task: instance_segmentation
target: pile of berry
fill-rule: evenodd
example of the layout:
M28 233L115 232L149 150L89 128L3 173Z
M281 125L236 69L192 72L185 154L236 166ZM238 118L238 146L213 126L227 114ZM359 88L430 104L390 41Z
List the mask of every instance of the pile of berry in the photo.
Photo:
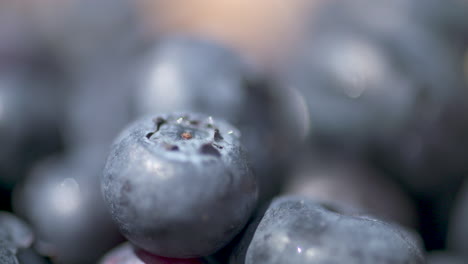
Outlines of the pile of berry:
M0 2L0 264L367 264L468 264L468 15L468 1L405 0L377 1L371 0L314 0L314 5L291 3L288 7L296 19L284 43L266 45L265 37L250 40L253 46L265 45L265 51L251 50L204 30L165 28L167 16L173 22L183 18L173 10L187 10L188 3L173 4L153 3L157 10L145 10L145 1L114 0L20 1L8 0ZM200 0L192 11L203 14L211 6ZM204 21L208 28L217 28L216 15ZM271 34L284 32L271 26ZM261 24L252 22L252 32ZM148 24L148 14L155 15ZM232 16L242 19L241 13Z

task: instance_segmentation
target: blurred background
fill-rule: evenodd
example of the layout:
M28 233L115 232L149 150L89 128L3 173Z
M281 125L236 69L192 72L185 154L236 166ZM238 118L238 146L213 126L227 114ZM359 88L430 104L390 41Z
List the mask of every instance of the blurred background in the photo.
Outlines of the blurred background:
M239 127L260 183L260 202L266 203L279 193L292 192L352 207L413 229L421 235L428 254L468 255L468 0L171 0L0 0L0 210L14 212L29 223L36 235L34 250L55 263L94 263L107 251L123 240L113 225L101 200L99 180L110 144L126 125L141 116L162 112L196 111L223 118Z

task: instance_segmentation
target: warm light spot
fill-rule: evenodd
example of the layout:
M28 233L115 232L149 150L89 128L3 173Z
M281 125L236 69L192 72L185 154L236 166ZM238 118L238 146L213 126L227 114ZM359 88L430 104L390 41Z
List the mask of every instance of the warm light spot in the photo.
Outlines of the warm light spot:
M270 61L276 59L289 50L295 39L301 36L305 18L310 16L316 4L321 1L315 0L254 0L182 0L162 1L142 0L140 4L142 14L149 29L156 32L169 32L186 33L209 37L251 55L257 59Z
M193 137L191 133L187 132L185 132L181 134L181 137L186 140L188 140L192 138Z

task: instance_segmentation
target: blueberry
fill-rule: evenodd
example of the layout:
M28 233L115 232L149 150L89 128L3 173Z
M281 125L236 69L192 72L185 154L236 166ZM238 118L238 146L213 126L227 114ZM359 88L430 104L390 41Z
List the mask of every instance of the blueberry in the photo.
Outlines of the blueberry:
M328 18L326 14L333 11L344 13L349 17L346 11L329 4L323 10L324 14L318 17L320 28L312 33L307 33L300 47L285 65L286 69L285 86L297 88L306 101L309 111L310 124L314 129L310 130L312 140L314 144L359 150L373 138L385 136L403 125L407 118L406 114L411 102L411 91L407 88L408 84L401 74L393 68L393 64L387 51L373 39L364 34L356 33L357 29L347 24L343 26L341 20ZM314 45L309 45L313 41Z
M210 255L230 241L244 226L256 205L257 193L256 180L249 167L244 151L239 142L239 131L222 120L199 114L168 114L150 117L139 120L122 132L113 145L101 181L103 194L113 217L123 233L132 243L150 252L164 257L185 258Z
M244 111L240 106L246 105L250 92L247 88L248 82L256 76L251 72L253 68L243 61L239 55L219 44L208 40L183 36L168 37L157 43L155 47L149 50L144 58L141 75L142 82L135 94L135 106L139 114L150 114L162 112L183 111L196 111L204 113L210 113L216 110L217 115L234 122L238 122Z
M173 259L160 257L149 253L142 250L133 248L130 243L125 243L112 250L103 257L99 263L102 264L202 264L203 262L198 259Z
M4 245L1 241L0 244L0 259L1 263L10 264L17 264L19 263L15 255L8 247L8 245Z
M35 262L26 262L26 260L34 260L25 258L24 253L30 251L29 247L32 245L34 237L31 229L25 222L14 215L10 213L1 211L0 214L0 263L11 264L20 264L27 263L36 264L42 263L36 258Z
M415 236L406 230L395 225L389 224L364 215L350 215L342 214L328 206L324 206L302 197L296 196L284 196L273 200L258 226L248 247L245 259L245 264L284 263L362 263L425 263L424 257Z
M467 95L460 94L460 98L453 101L451 105L438 114L438 120L426 123L427 119L421 118L413 122L413 127L400 132L394 137L379 145L377 152L371 154L376 164L385 170L397 180L415 196L422 199L437 199L442 196L453 195L468 168L464 155L465 144L468 140L467 135L468 124L462 114L466 112L466 104L461 103Z
M140 84L135 92L134 104L137 113L147 115L164 112L185 111L209 114L215 113L219 117L224 119L236 126L242 133L242 142L249 152L253 167L259 179L259 187L261 199L272 196L277 191L281 178L279 171L283 162L283 158L294 138L291 134L287 121L283 122L281 105L276 103L278 100L262 74L239 54L216 42L206 39L179 35L166 37L160 41L145 55L142 65ZM280 131L286 127L288 134L283 137Z
M384 220L393 222L410 227L417 227L417 222L416 207L414 203L402 189L397 184L377 170L374 169L363 161L354 160L347 157L328 156L323 153L317 153L297 163L295 171L290 174L284 188L284 192L291 194L303 195L312 199L352 208L357 212L369 214Z
M41 162L34 167L27 179L14 190L14 210L27 219L36 232L37 238L37 250L43 255L53 257L55 263L94 263L102 254L115 245L122 239L109 214L102 198L99 182L99 176L104 166L106 155L102 149L97 146L93 148L86 147L82 149L77 149L67 155L53 157Z
M388 138L406 128L407 124L415 114L416 107L433 107L432 111L425 111L424 115L430 115L439 108L444 107L456 94L452 89L445 91L442 86L435 87L418 85L425 80L414 80L399 70L399 66L391 52L377 40L367 35L350 32L344 33L338 29L330 32L315 36L313 49L305 42L303 51L298 54L299 58L295 65L290 67L287 85L295 87L302 93L309 108L310 121L315 129L311 130L312 139L315 144L336 147L347 148L358 151L377 140ZM425 96L430 105L418 105L420 99ZM440 83L433 82L434 86Z
M306 30L299 46L285 63L281 71L284 75L284 86L292 87L301 93L308 108L311 145L341 152L345 151L369 156L413 193L422 196L436 196L441 190L451 192L450 186L459 179L458 175L467 169L462 153L466 146L466 122L460 117L464 104L460 98L466 98L459 56L452 48L413 16L409 1L397 1L398 3L377 3L366 0L359 0L344 4L333 1L326 2ZM375 23L377 17L385 17L380 23ZM450 160L446 164L439 160Z
M4 212L0 212L0 241L11 243L14 247L21 248L28 248L32 244L34 237L31 229L26 223L10 213Z

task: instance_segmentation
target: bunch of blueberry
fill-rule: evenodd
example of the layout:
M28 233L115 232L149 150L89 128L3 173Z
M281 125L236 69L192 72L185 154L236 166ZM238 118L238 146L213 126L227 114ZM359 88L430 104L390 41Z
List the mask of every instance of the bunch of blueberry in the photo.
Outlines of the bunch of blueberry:
M164 19L146 25L139 1L116 0L16 1L0 1L0 264L325 264L468 264L468 64L468 4L459 0L449 4L434 0L328 0L315 2L313 10L299 3L296 34L280 45L269 45L262 54L279 54L274 58L261 58L205 32L169 32L164 27ZM177 3L166 9L161 2L154 14L174 12Z

